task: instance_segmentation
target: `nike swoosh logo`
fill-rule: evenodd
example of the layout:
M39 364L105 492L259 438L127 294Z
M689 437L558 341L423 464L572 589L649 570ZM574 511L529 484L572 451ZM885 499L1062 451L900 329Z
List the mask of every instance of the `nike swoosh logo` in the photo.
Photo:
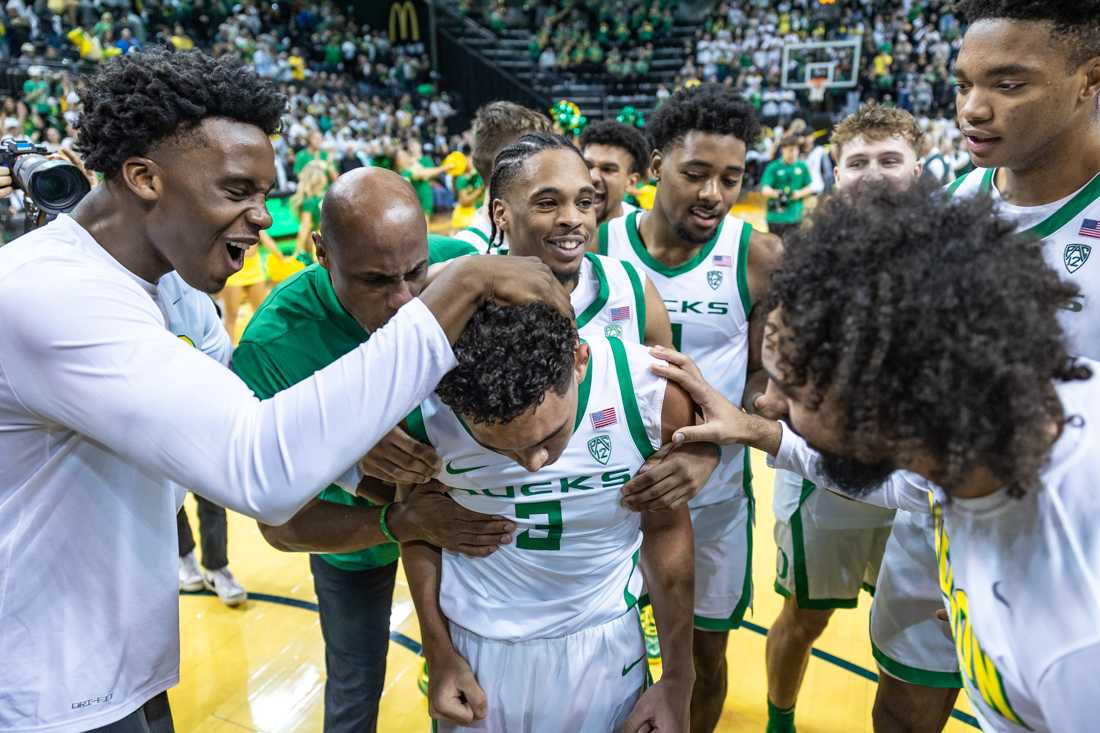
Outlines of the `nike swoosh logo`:
M992 586L992 593L996 600L1002 603L1005 607L1010 609L1010 605L1001 593L999 591L997 587L1001 585L1002 581L995 581Z
M623 667L621 676L624 677L628 675L631 670L643 660L646 659L647 654L643 652L642 656L629 665Z
M467 468L455 468L451 465L451 461L448 461L445 467L446 472L451 475L459 475L484 468L487 466L475 466Z

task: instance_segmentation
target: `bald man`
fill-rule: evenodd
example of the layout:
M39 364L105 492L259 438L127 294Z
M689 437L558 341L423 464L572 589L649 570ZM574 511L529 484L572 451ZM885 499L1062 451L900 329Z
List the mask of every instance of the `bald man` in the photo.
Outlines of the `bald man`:
M393 486L365 475L358 465L351 468L283 526L259 525L268 543L285 552L309 552L326 649L325 732L334 733L374 731L385 672L390 613L398 550L396 542L421 539L470 555L483 556L508 539L515 527L505 519L467 512L443 493L421 488L395 504ZM419 292L425 282L429 260L426 226L415 191L403 178L385 169L365 168L351 171L338 178L322 202L321 233L313 234L319 263L303 271L275 288L250 322L233 357L233 369L262 400L303 380L367 340ZM393 441L375 449L360 463L379 465L390 460ZM434 454L414 443L403 450L428 452L427 460L435 460Z

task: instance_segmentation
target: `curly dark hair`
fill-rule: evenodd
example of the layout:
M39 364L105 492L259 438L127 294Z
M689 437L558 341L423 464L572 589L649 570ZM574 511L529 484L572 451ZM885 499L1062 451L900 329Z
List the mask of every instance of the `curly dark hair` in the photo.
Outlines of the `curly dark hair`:
M126 159L146 153L168 138L191 131L207 117L222 117L257 126L269 135L278 131L287 100L272 84L230 57L214 58L200 52L176 53L156 51L130 54L105 61L81 89L80 94L83 109L76 126L78 130L76 148L84 157L85 166L110 178L117 175Z
M679 90L665 101L651 117L645 131L656 150L665 151L672 145L680 142L692 131L734 136L751 147L760 135L761 127L753 107L734 90L719 83L706 83Z
M934 479L950 492L976 466L985 466L1017 496L1037 485L1050 445L1048 425L1065 419L1052 383L1089 378L1089 371L1071 360L1058 316L1059 308L1067 307L1078 291L1045 263L1041 241L1015 234L1013 224L997 216L989 196L956 198L930 185L917 185L904 192L878 185L825 198L805 227L791 233L783 264L774 276L769 304L787 328L779 345L779 369L787 385L805 388L808 407L815 408L826 394L840 406L841 441L890 462L915 445L940 460Z
M549 390L561 395L567 391L574 368L574 351L579 339L575 324L547 303L535 302L520 306L504 306L488 301L476 311L453 348L459 365L446 375L437 387L439 398L456 413L477 423L504 424L540 404Z
M987 19L999 19L1046 22L1052 22L1054 33L1067 43L1070 68L1075 68L1086 60L1100 55L1100 0L1078 0L1066 1L1044 0L956 0L955 9L969 23Z
M503 197L505 190L517 177L525 162L536 154L552 149L566 149L575 153L583 163L583 154L568 139L561 135L548 132L531 132L523 135L517 140L499 151L494 161L489 179L489 204L491 209L492 202ZM497 227L495 219L491 217L490 245L494 244L503 243L504 235Z
M606 120L596 122L586 127L579 140L579 148L583 151L585 147L592 144L612 146L622 148L630 154L632 161L632 172L643 176L648 169L652 147L644 133L636 127L613 120Z

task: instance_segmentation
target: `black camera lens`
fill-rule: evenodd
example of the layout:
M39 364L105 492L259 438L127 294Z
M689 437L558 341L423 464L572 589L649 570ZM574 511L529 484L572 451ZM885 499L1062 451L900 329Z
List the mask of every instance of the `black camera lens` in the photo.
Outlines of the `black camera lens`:
M18 158L13 173L18 185L26 192L40 209L51 215L71 211L90 190L90 186L83 174L77 167L64 160L50 160L38 155L26 155Z

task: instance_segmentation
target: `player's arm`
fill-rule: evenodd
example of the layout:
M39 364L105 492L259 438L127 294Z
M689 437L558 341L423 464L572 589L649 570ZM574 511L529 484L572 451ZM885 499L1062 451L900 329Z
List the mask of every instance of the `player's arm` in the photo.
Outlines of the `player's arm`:
M641 517L643 536L640 561L654 611L663 658L662 680L646 691L635 706L623 727L626 733L651 730L687 732L691 695L695 677L692 649L693 644L694 573L693 538L690 515L686 504L676 509L643 513ZM668 382L662 414L662 441L669 442L676 430L693 423L694 404L685 391L674 383Z
M59 262L51 270L59 287L47 289L11 271L0 288L0 366L13 396L27 413L91 438L148 474L185 486L221 505L272 524L284 522L359 458L430 393L455 362L451 345L481 302L489 298L505 302L548 301L564 313L572 313L567 294L546 266L522 257L488 267L467 257L406 305L368 341L301 382L261 402L237 376L169 333L155 304L136 287L75 263Z
M749 349L746 380L742 406L750 412L758 412L766 417L777 419L782 416L783 401L777 398L773 385L769 390L767 375L762 364L763 341L767 312L763 304L771 285L771 280L782 259L783 247L781 239L777 235L754 231L751 235L747 260L747 279L750 297L753 307L749 317Z
M650 279L646 278L644 287L645 293L646 321L644 336L644 343L649 346L661 346L672 347L672 333L670 319L664 301Z
M510 542L514 525L502 517L474 513L460 506L447 495L441 485L435 483L405 492L401 500L391 504L385 518L387 528L399 542L423 541L472 556L487 556L501 544ZM315 499L283 525L274 526L259 522L260 530L269 544L281 551L339 553L358 551L391 541L382 528L382 507L351 506ZM360 483L356 493L378 495L394 488L366 476Z
M702 424L692 425L675 430L671 440L674 445L702 441L723 445L740 444L763 451L770 456L769 462L773 467L791 471L823 486L828 486L829 482L820 471L820 455L784 423L748 413L731 403L703 378L697 366L686 355L657 347L650 352L660 360L651 367L654 372L683 387L702 411L704 420ZM890 508L898 508L919 512L928 512L928 488L914 484L905 472L894 471L885 482L867 494L860 496L858 500Z
M422 650L429 669L429 714L434 719L444 719L460 725L468 725L485 717L487 710L486 698L466 660L455 649L449 634L449 624L439 605L439 594L441 585L442 557L439 549L426 542L402 542L401 549L403 565L421 631Z

